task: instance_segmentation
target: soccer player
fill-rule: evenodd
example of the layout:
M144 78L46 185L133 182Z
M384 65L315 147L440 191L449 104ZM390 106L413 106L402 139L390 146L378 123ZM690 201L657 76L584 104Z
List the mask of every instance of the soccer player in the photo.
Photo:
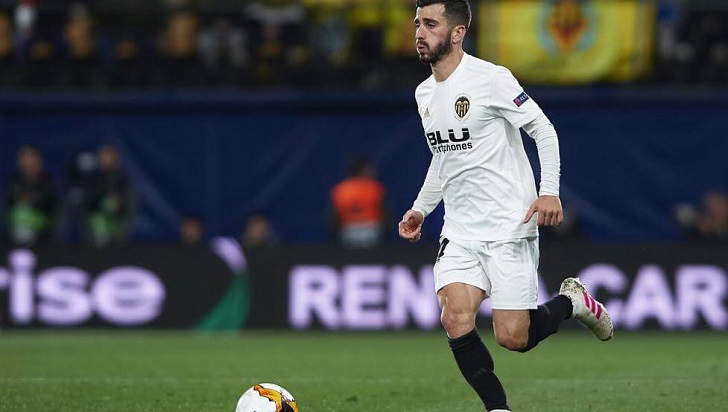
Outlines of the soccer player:
M573 317L591 330L599 340L609 340L613 333L611 320L603 305L594 299L576 277L563 280L559 296L537 307L538 226L555 226L561 223L563 214L559 196L560 161L556 131L538 105L527 95L509 70L464 53L462 43L471 22L471 10L468 0L416 0L416 46L420 61L431 66L432 75L416 88L416 100L432 159L423 185L411 209L405 213L399 225L399 235L412 242L420 240L423 219L443 200L446 209L440 247L434 267L436 289L441 310L441 319L457 364L464 377L480 397L488 411L509 411L505 392L494 371L493 358L478 335L474 320L484 298L491 298L494 334L498 343L509 350L527 352L557 330L563 321ZM541 169L540 194L536 193L535 180L521 141L520 128L536 141Z

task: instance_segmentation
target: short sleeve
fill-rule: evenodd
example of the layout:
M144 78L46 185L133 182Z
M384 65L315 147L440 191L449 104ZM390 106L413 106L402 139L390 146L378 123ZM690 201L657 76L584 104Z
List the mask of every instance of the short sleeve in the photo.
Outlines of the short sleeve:
M509 70L500 66L491 83L491 108L497 113L509 121L514 127L519 128L533 120L541 114L542 110L534 100L530 98Z

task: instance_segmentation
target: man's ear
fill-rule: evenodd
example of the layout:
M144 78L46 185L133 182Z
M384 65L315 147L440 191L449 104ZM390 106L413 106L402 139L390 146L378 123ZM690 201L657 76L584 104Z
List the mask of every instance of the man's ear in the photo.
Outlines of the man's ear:
M462 44L464 38L467 31L466 27L464 25L460 25L453 28L452 40L453 44Z

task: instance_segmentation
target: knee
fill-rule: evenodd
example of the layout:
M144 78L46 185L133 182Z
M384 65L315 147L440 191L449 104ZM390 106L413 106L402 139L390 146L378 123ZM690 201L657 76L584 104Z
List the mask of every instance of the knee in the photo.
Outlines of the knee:
M504 333L498 333L496 336L497 343L501 346L509 350L513 351L517 351L521 352L525 350L528 345L528 333L527 331L524 333L512 333L508 332Z
M470 313L453 311L444 308L441 315L441 321L444 328L448 335L453 338L461 336L473 330L475 326L475 315Z

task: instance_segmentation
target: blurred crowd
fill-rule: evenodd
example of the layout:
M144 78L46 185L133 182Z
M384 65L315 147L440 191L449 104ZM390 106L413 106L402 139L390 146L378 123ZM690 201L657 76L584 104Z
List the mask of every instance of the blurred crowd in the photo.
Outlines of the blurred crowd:
M686 0L661 0L658 15L654 79L656 82L677 83L728 84L728 2L724 1L702 2L708 4L700 8Z
M37 147L30 145L23 146L18 150L16 168L8 184L3 206L3 240L12 244L31 246L58 240L76 240L100 246L108 244L124 242L130 238L137 204L133 188L123 168L119 147L111 144L101 146L96 153L81 153L69 168L67 189L62 193L46 167L43 153Z
M723 191L719 189L714 189L706 192L703 197L701 204L697 205L689 203L684 203L680 204L675 207L675 220L683 231L686 238L692 240L714 242L728 242L728 195Z
M368 1L274 0L231 2L199 2L170 0L144 5L135 0L84 2L19 0L1 2L6 4L0 13L0 85L6 87L21 86L27 88L139 88L181 86L193 87L204 86L264 87L293 85L322 87L379 85L376 66L384 60L394 61L406 54L409 67L420 68L412 63L412 2L408 0Z
M21 246L36 246L51 243L79 243L101 247L142 240L138 235L138 219L139 201L133 180L129 177L120 146L113 143L102 144L96 151L79 151L70 160L63 182L59 182L47 169L45 156L37 146L25 145L18 149L13 172L8 182L3 182L2 188L6 188L3 201L0 205L0 244L9 244ZM278 237L264 212L256 211L247 217L239 240L246 249L264 248L278 245ZM178 228L178 242L191 247L206 245L211 236L217 235L206 232L204 217L191 212L180 217Z
M0 243L22 246L36 246L51 243L78 243L97 246L116 245L141 240L137 234L139 201L133 181L128 175L120 147L113 143L101 145L96 151L78 151L71 158L61 183L48 170L43 152L34 145L23 145L17 151L15 164L9 180L2 185L7 190L0 206ZM353 161L350 175L331 189L332 216L330 228L334 243L353 248L369 248L382 244L387 214L384 197L385 188L377 179L374 163L370 159L362 157ZM247 251L280 245L280 239L264 211L254 211L245 219L239 241ZM203 215L189 212L180 217L178 227L178 242L189 247L204 246L217 233L208 233Z
M275 86L373 88L411 87L427 72L414 58L412 13L414 0L254 0L240 1L218 0L203 1L181 0L115 0L79 1L0 0L0 88L129 89L184 86L189 87L271 87ZM687 0L659 0L654 71L650 81L661 83L707 83L728 84L728 5L706 10L692 7ZM476 45L470 43L469 49L476 50Z

